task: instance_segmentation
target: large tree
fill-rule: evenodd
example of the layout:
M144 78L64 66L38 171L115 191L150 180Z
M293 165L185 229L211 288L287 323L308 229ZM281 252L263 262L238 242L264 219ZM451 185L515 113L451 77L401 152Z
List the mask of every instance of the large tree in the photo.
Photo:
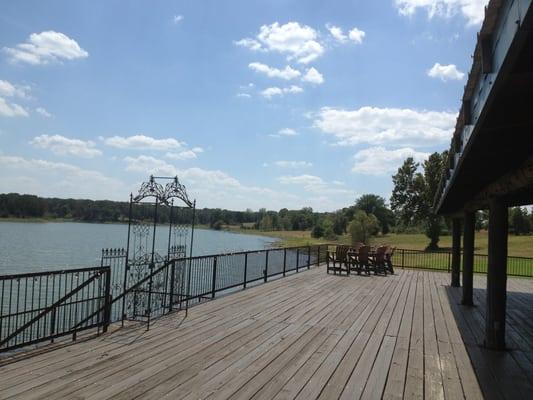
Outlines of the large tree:
M397 218L406 227L423 224L426 236L431 240L427 249L437 249L441 231L442 221L442 217L434 213L433 208L434 199L438 189L439 182L444 171L447 156L447 152L441 153L435 152L429 156L427 160L422 163L423 173L417 171L421 164L415 162L412 157L407 158L398 170L397 174L392 177L394 186L391 198L391 207Z
M394 218L391 210L387 208L384 198L380 196L373 194L364 194L356 200L355 205L357 209L365 211L367 214L371 214L375 215L378 220L383 234L387 234L390 230L390 226L394 223Z
M394 186L390 201L391 208L399 222L405 226L411 226L417 222L418 213L420 205L420 189L423 185L422 181L423 177L417 170L419 166L412 157L408 157L392 178Z

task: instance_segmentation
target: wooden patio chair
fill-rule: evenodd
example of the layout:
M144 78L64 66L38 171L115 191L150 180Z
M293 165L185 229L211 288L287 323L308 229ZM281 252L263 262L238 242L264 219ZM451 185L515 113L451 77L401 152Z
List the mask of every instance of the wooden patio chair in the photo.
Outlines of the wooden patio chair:
M328 250L327 257L327 274L331 271L336 274L337 272L341 273L345 271L348 276L350 274L350 270L348 256L349 246L342 245L336 246L334 253Z
M394 272L392 260L393 255L396 248L396 247L387 246L387 249L385 253L385 264L388 270L391 274L394 274Z
M375 274L382 273L386 275L387 273L386 260L386 256L387 246L379 246L376 250L373 261L374 266L373 264Z
M351 271L356 271L360 276L361 272L361 267L359 263L358 256L359 249L365 245L364 243L358 242L351 246L351 247L349 251L350 253L348 255L349 267Z
M370 246L364 245L359 248L357 258L358 265L359 269L358 271L359 275L364 270L367 274L370 274L370 270L372 269L372 266L369 254L371 249Z

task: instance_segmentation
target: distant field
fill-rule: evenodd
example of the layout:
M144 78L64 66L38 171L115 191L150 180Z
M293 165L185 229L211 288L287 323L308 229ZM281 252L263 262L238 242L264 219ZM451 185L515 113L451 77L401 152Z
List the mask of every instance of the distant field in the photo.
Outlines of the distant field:
M241 233L246 233L276 237L281 240L276 244L284 247L291 246L299 246L311 244L328 243L350 244L350 237L347 235L342 236L336 241L331 241L323 239L316 239L311 237L310 231L262 231L250 229L241 229L238 227L228 227L229 230ZM388 234L373 238L370 244L388 244L400 248L416 250L424 250L429 241L425 235L421 234ZM527 236L519 236L509 235L509 245L508 256L533 257L533 235ZM475 252L481 254L487 254L488 250L488 235L487 231L476 232L475 243ZM444 249L451 249L451 236L442 236L438 246Z

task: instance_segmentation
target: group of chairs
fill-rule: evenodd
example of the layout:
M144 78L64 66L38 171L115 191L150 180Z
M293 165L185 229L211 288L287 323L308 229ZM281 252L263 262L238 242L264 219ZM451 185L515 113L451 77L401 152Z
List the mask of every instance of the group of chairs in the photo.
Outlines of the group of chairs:
M390 246L381 246L373 248L363 243L357 243L352 246L341 245L336 247L335 251L328 251L327 256L327 273L345 273L350 276L350 272L365 273L369 275L370 273L387 275L387 273L394 274L392 259L395 248Z

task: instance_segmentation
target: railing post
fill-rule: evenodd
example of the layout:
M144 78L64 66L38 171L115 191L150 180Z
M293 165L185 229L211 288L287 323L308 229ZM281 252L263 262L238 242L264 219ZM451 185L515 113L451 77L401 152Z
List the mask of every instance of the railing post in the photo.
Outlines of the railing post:
M311 251L311 246L308 246L308 252L307 265L307 269L310 269L310 265Z
M105 278L105 290L104 297L105 295L104 312L104 318L103 333L107 332L111 317L111 307L112 303L111 294L111 272L110 268L104 272Z
M216 284L217 266L217 256L215 256L214 259L213 267L212 286L212 293L211 297L213 298L215 297L216 289Z
M286 262L287 250L288 249L284 248L284 252L283 265L283 277L287 276L286 275Z
M247 271L248 257L248 253L245 253L244 270L244 276L243 289L246 289L247 285Z
M268 276L268 271L269 255L269 251L267 248L266 252L265 261L264 278L264 281L266 284Z
M449 252L448 253L448 259L447 272L450 272L451 268L451 254L453 253Z
M402 269L406 268L405 267L404 263L405 249L402 249L402 253L401 260Z
M54 308L51 312L51 318L50 331L51 343L54 343L54 339L53 336L55 332L56 318L56 308Z
M299 250L301 249L297 248L296 263L296 272L299 272Z
M320 264L320 245L318 245L317 248L317 260L316 265L319 266Z
M174 298L175 280L175 260L173 260L171 265L170 286L169 303L168 307L170 313L173 309Z

